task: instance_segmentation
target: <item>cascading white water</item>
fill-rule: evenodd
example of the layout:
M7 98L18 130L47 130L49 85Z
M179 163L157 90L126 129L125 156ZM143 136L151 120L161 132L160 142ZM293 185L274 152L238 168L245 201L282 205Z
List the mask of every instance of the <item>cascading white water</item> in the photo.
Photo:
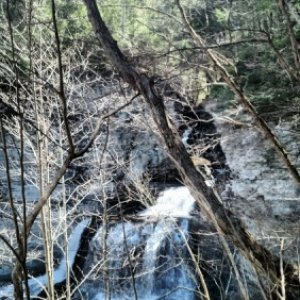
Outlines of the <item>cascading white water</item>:
M84 272L88 275L85 280L78 288L72 299L77 300L81 299L90 300L124 300L128 299L151 300L163 299L168 300L192 300L196 298L197 290L197 284L189 266L189 253L186 242L189 236L189 218L195 202L187 188L183 187L166 189L157 199L156 203L139 214L138 222L126 221L111 225L106 235L102 226L99 230L92 241ZM88 218L77 225L71 235L69 241L69 261L72 265L79 246L79 241L84 229L89 223ZM30 279L29 284L32 297L39 294L47 284L47 277L45 275ZM59 266L54 272L55 283L62 282L66 276L66 260L64 257ZM13 299L13 287L10 285L0 290L0 297L5 296L9 299ZM106 246L103 245L104 233L106 237ZM107 250L104 258L103 249Z
M141 213L140 212L140 216L161 218L164 217L185 218L189 218L192 210L194 206L195 201L186 187L178 187L176 188L171 188L161 193L156 202L156 204L150 207Z
M134 299L147 300L161 299L172 300L193 300L197 293L195 279L188 266L189 256L186 243L188 236L189 218L195 202L187 188L183 187L169 189L162 193L154 205L138 215L145 218L145 222L123 222L111 227L107 234L107 246L106 265L108 269L109 291L105 291L103 278L104 274L94 274L94 279L86 282L80 290L84 299L101 300L109 299L116 300ZM93 257L94 262L101 261L103 250L103 230L100 230L93 240L94 254L97 250L98 258ZM130 272L130 268L133 268L133 278Z
M69 238L68 245L68 258L64 257L60 263L57 269L55 269L53 276L54 280L54 284L62 282L66 279L67 267L67 261L72 267L79 246L80 240L82 233L89 223L91 219L86 219L77 224ZM46 274L41 276L40 276L29 279L28 283L30 291L30 296L37 296L47 286L48 282L48 278ZM0 297L5 297L5 299L14 299L13 294L13 288L12 284L7 286L0 289Z

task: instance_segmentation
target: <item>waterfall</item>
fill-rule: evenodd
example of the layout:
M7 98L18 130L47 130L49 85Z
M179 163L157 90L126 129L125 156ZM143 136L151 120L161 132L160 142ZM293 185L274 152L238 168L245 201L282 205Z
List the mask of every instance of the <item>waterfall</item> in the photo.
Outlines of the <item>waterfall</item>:
M116 300L135 299L134 286L137 293L137 299L144 300L164 299L169 300L196 300L197 290L196 280L189 264L190 259L186 243L189 237L188 231L190 215L195 203L187 188L183 187L169 188L159 196L155 204L139 214L145 222L138 222L126 221L113 226L107 232L107 246L108 250L106 260L108 267L108 279L110 283L109 296L104 287L103 274L95 272L92 280L88 280L79 290L84 299L101 300L109 299ZM101 261L103 249L102 243L103 229L93 239L94 250L89 259L94 262ZM133 268L134 279L133 279L129 268ZM98 253L95 259L94 254ZM123 242L126 237L126 243Z
M73 295L72 299L103 300L109 299L114 300L138 299L143 300L156 300L160 299L171 300L192 300L198 298L197 284L196 279L192 271L190 255L186 245L189 238L189 231L190 213L196 203L186 187L169 188L160 194L155 204L142 211L138 216L137 221L120 221L110 225L106 233L103 227L99 229L90 244L90 249L83 272L86 276L84 281L79 285ZM69 239L69 261L72 266L78 249L80 239L85 227L89 225L91 220L87 219L80 222L74 229ZM47 285L47 276L43 275L29 280L30 291L32 296L38 295ZM66 258L63 258L59 266L54 271L55 283L63 282L66 277ZM9 285L0 290L0 297L4 295L8 299L13 299L13 286ZM104 248L103 241L104 234L106 238L106 244ZM107 250L104 258L103 249ZM110 286L107 291L107 282Z

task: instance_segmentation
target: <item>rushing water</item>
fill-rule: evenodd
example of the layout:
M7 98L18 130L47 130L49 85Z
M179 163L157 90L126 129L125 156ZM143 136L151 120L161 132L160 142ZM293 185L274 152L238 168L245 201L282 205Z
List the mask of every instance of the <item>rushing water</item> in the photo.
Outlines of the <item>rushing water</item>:
M129 221L119 222L111 226L106 230L102 227L93 238L84 271L86 278L73 295L73 299L102 300L110 299L115 300L135 299L148 300L160 299L173 300L191 300L196 299L197 291L197 284L189 262L191 258L187 247L190 213L194 206L194 201L187 188L183 187L167 189L159 196L155 204L141 213L137 222ZM81 235L85 227L89 224L89 220L84 220L76 226L69 240L69 247L70 251L68 261L73 263ZM47 283L46 275L30 279L29 284L32 295L38 295ZM54 273L55 283L64 281L66 274L66 259L64 258ZM7 286L0 291L0 296L7 296L12 299L12 286Z
M94 280L88 280L80 290L83 299L103 300L107 299L120 300L131 299L152 300L156 299L177 300L194 300L197 294L195 278L189 265L190 257L187 247L190 213L194 206L194 201L187 188L183 187L169 189L162 193L154 205L140 213L140 217L145 217L144 222L123 222L109 228L106 241L107 255L103 260L103 229L94 237L93 244L94 250L90 257L95 263L100 262L101 267L106 266L108 272L92 272ZM106 277L108 284L102 279ZM95 253L99 253L99 255L95 257ZM86 272L92 270L87 268Z
M90 221L89 219L86 219L77 224L68 240L68 258L64 257L57 268L54 271L53 277L54 279L54 284L61 283L66 279L67 268L67 260L72 265L74 261L76 254L78 250L80 238L83 231L88 225ZM31 278L28 282L30 290L30 295L34 296L38 295L44 288L47 285L48 281L47 275L43 275L37 277ZM0 288L0 297L6 297L6 299L13 299L13 285L8 285L8 286Z

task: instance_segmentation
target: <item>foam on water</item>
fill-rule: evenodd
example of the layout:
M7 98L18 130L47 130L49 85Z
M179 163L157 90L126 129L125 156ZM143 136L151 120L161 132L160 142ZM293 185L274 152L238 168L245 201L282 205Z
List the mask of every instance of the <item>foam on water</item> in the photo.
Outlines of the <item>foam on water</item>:
M190 217L190 213L194 206L195 200L189 192L188 188L184 187L178 187L176 188L171 188L161 193L157 200L156 204L150 207L144 211L139 215L144 216L152 216L156 217L165 216L178 218L183 217Z

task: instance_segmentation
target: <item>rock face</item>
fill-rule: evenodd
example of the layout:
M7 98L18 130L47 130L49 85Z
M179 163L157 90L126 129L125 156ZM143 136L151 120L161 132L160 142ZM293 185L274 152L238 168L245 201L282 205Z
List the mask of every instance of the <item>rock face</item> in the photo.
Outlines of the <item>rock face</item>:
M226 156L228 165L232 174L232 179L227 183L222 195L228 206L244 220L247 227L254 235L273 250L275 254L279 255L280 243L282 239L287 248L283 253L289 261L297 261L297 253L299 245L298 239L300 220L300 193L299 188L282 162L280 157L274 150L270 144L257 129L252 126L252 121L247 114L240 109L237 115L236 111L219 112L217 106L209 104L208 109L214 112L217 127L221 137L221 146ZM285 147L293 163L300 169L300 148L299 139L300 129L296 119L282 120L276 124L270 124L273 131ZM224 116L239 119L241 124L230 122Z

